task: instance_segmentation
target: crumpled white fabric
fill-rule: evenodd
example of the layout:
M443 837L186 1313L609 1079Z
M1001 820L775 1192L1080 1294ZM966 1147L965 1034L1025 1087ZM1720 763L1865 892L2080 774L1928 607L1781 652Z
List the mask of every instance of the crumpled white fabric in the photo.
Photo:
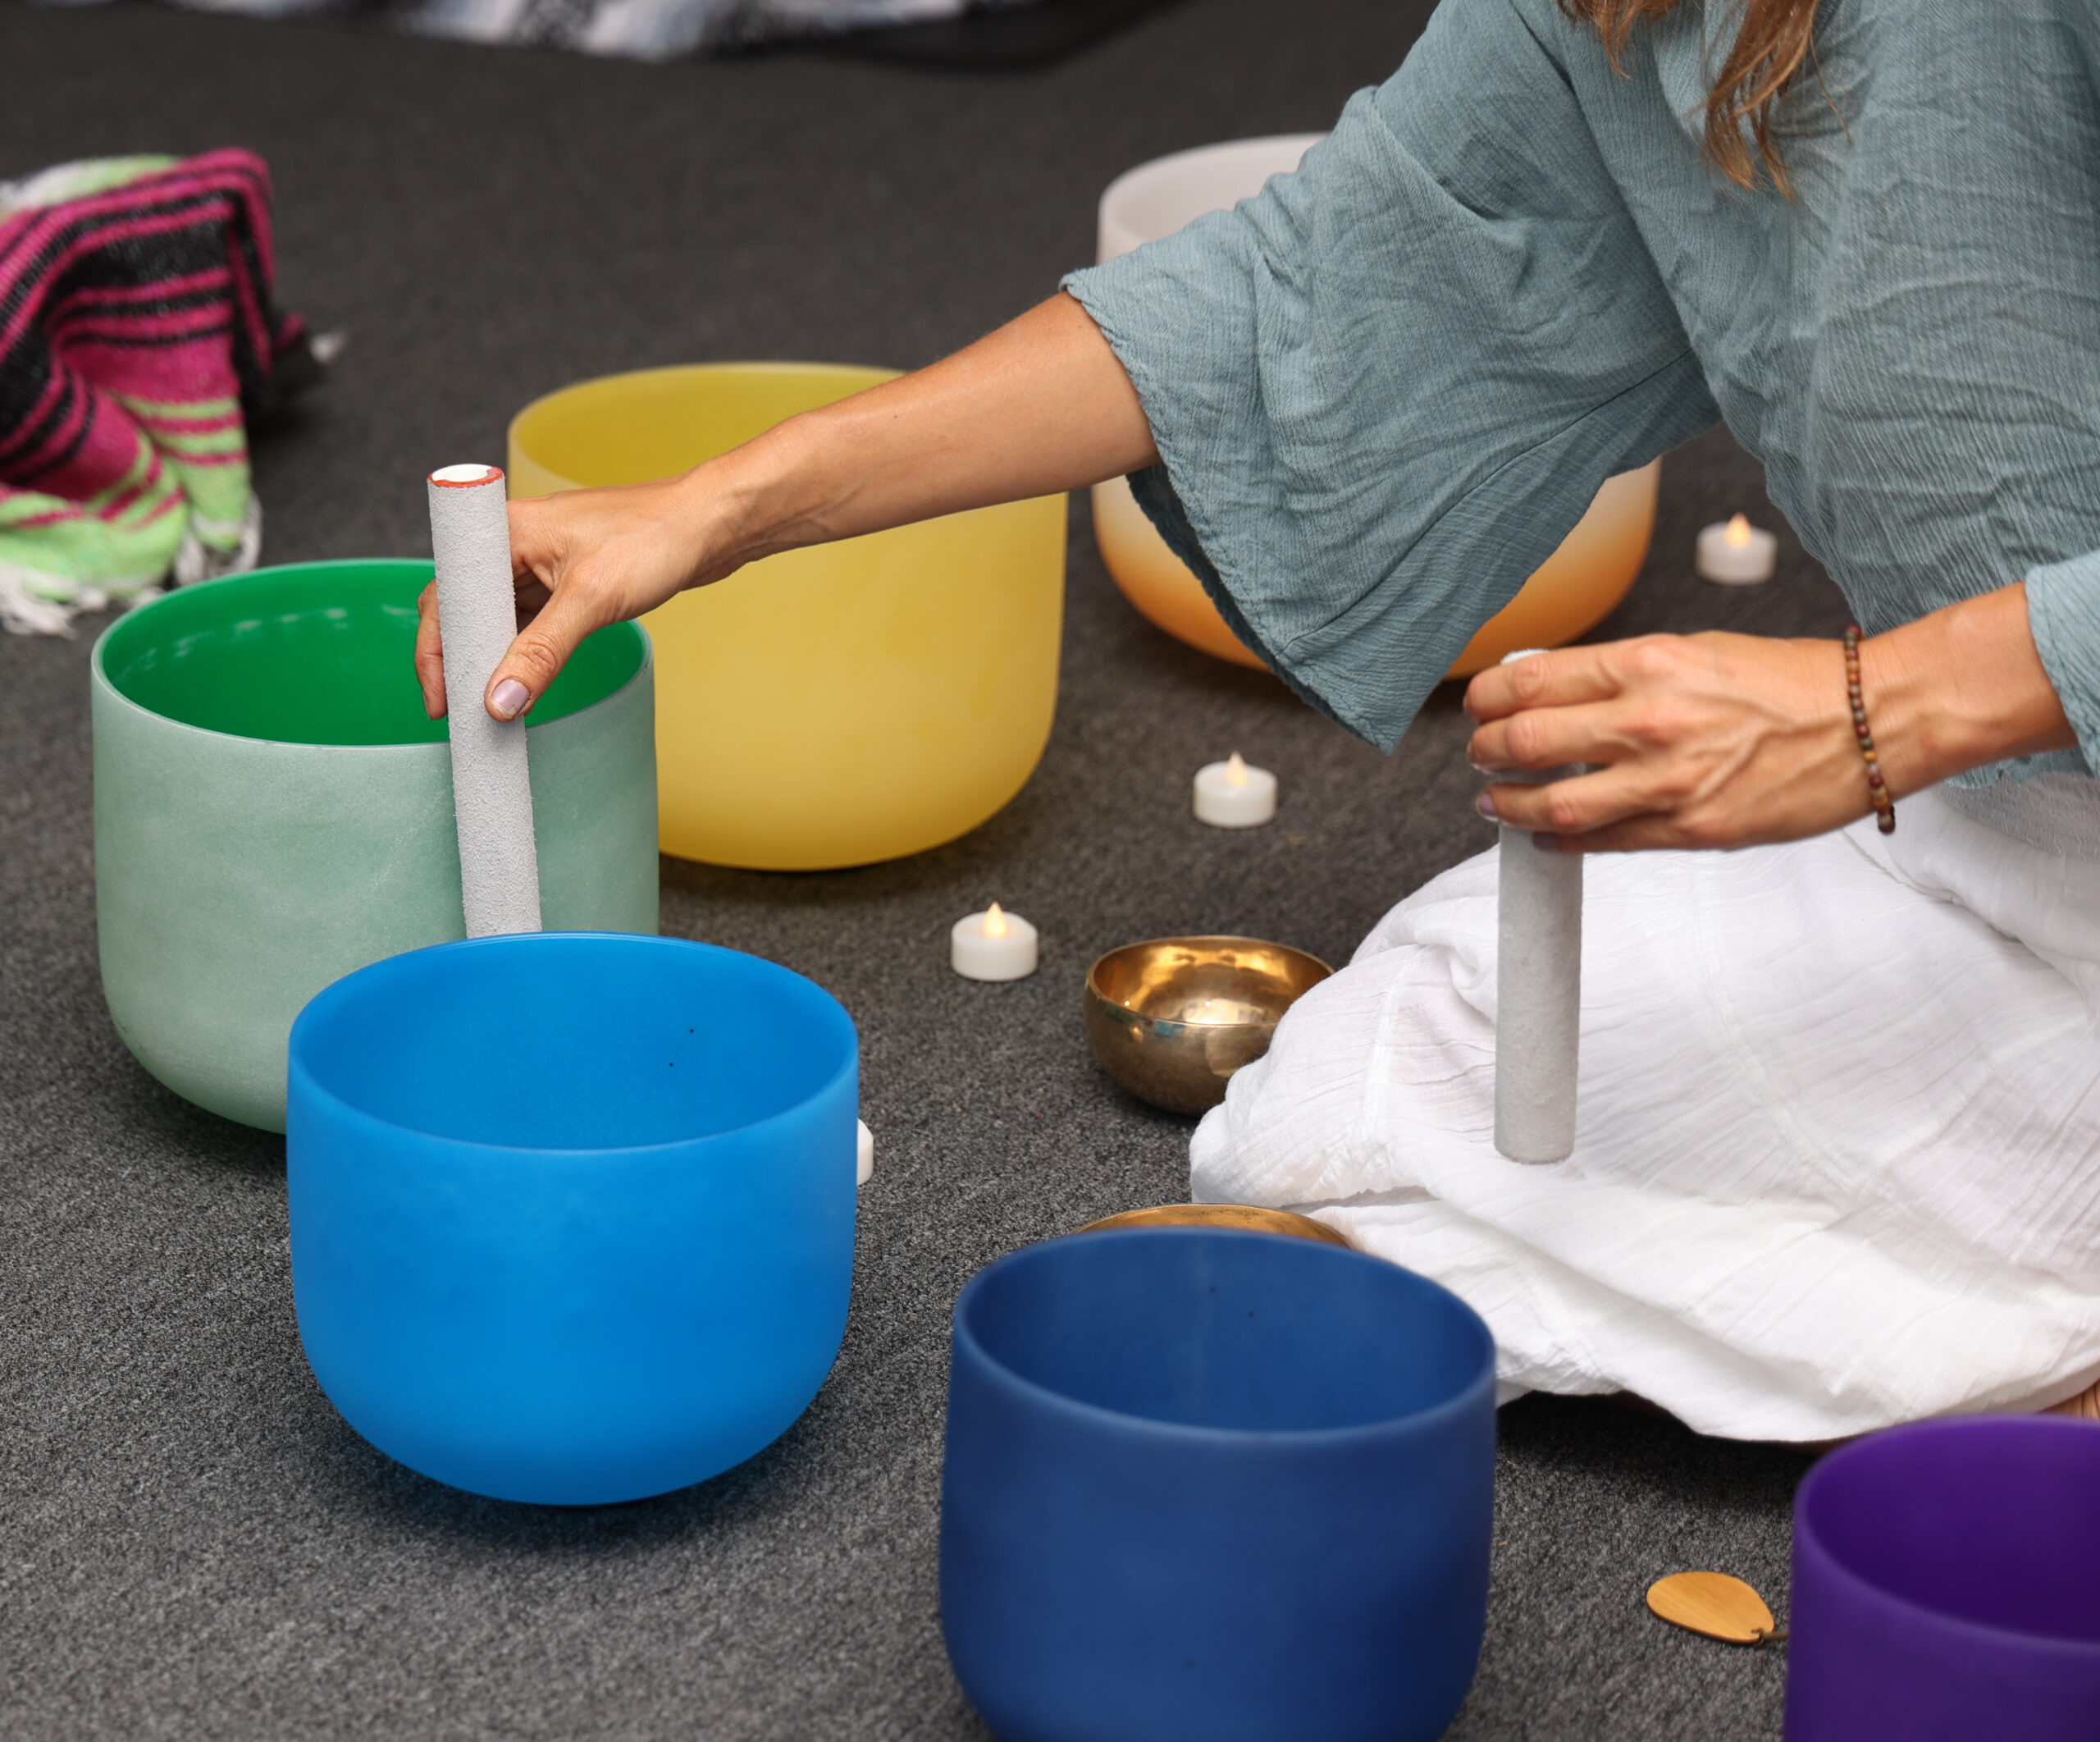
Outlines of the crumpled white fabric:
M2100 864L2057 856L1988 828L1930 793L1903 803L1898 834L1884 840L1869 823L1810 841L1736 853L1598 856L1587 863L1578 1142L1566 1163L1526 1167L1492 1148L1496 867L1491 852L1438 877L1390 912L1342 972L1299 1001L1263 1058L1242 1069L1192 1141L1193 1196L1308 1210L1372 1251L1445 1282L1481 1311L1495 1333L1504 1392L1632 1391L1711 1435L1819 1441L1942 1413L2045 1406L2100 1375Z

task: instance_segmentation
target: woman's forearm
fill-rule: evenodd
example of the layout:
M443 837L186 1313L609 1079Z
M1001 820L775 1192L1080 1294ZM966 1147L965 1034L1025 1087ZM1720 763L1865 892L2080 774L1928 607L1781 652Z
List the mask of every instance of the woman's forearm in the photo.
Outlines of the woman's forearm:
M1921 789L1958 773L1998 760L2076 746L2075 736L2037 650L2030 629L2024 583L1950 606L1861 643L1862 690L1883 773L1896 796Z
M1135 388L1098 327L1077 301L1062 292L964 350L934 365L838 403L794 418L685 481L696 492L733 491L741 512L737 530L744 560L780 549L851 537L967 509L1078 488L1155 464L1157 452Z

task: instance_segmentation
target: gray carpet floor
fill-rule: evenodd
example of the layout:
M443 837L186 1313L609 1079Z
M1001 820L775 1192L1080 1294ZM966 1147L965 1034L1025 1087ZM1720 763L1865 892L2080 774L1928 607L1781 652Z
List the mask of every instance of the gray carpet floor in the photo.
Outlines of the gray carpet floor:
M986 1735L950 1675L938 1637L934 1571L948 1310L961 1281L993 1257L1106 1213L1183 1197L1188 1124L1124 1100L1093 1066L1078 1018L1084 964L1105 947L1162 932L1217 930L1276 936L1338 961L1395 898L1486 843L1448 687L1390 758L1350 741L1265 677L1205 660L1152 630L1113 592L1076 504L1061 711L1042 769L1008 809L965 840L907 862L831 876L760 876L664 862L664 929L769 955L829 985L859 1021L880 1171L863 1196L853 1317L837 1370L802 1422L749 1465L695 1490L630 1507L573 1511L485 1502L425 1481L366 1447L333 1413L304 1365L290 1310L281 1142L196 1112L150 1081L116 1041L99 997L94 934L86 665L89 642L0 638L0 1732L23 1738L965 1738ZM144 9L34 10L0 2L0 176L79 154L248 144L275 167L285 297L353 341L334 379L258 443L272 560L423 551L422 468L469 455L499 457L509 412L544 390L606 370L721 357L924 363L1030 303L1090 253L1097 190L1131 162L1212 139L1317 127L1397 62L1427 9L1413 0L1188 0L1064 66L1019 75L952 75L805 55L653 68ZM1785 1662L1673 1632L1641 1607L1647 1581L1701 1565L1748 1576L1784 1612L1795 1453L1713 1442L1605 1403L1536 1397L1502 1413L1493 1605L1484 1662L1454 1737L1556 1739L1776 1735ZM1830 634L1843 622L1836 593L1788 536L1773 586L1731 592L1689 578L1694 530L1738 505L1774 524L1756 466L1718 432L1669 457L1655 554L1607 633L1706 626ZM959 983L944 966L944 927L994 895L1042 926L1043 971L1007 987ZM1279 822L1250 835L1208 830L1187 813L1190 770L1235 746L1282 778Z

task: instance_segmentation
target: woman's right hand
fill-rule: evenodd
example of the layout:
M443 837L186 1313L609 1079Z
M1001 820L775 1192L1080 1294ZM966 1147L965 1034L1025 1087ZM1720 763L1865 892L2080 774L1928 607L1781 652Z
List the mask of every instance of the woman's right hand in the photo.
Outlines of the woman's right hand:
M509 513L519 633L486 685L484 703L496 719L513 719L545 692L582 642L600 627L641 615L684 589L732 574L744 559L720 553L719 506L711 514L706 466L678 478L632 487L575 491L509 503ZM446 699L435 583L420 597L416 666L427 711L434 719L446 713Z

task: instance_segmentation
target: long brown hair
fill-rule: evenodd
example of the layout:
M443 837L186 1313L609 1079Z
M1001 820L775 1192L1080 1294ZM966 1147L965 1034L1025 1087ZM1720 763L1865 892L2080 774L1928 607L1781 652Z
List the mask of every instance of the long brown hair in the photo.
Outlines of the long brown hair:
M1782 193L1791 190L1771 129L1772 110L1803 65L1811 59L1818 0L1746 0L1742 27L1705 103L1705 144L1709 158L1732 181L1747 189L1755 185L1757 169L1742 134L1742 122L1747 118L1760 161ZM1679 0L1559 0L1568 16L1596 26L1616 66L1632 28L1644 20L1659 18L1673 10Z

